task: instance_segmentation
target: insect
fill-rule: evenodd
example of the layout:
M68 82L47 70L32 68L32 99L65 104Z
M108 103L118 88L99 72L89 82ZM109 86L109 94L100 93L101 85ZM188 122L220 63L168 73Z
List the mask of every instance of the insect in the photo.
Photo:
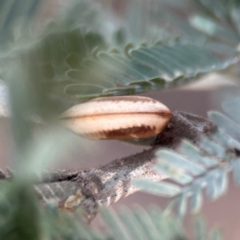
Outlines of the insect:
M76 105L67 110L61 115L60 119L63 120L67 127L74 132L86 138L93 139L116 139L120 140L148 138L159 134L166 126L172 116L171 111L162 103L148 97L136 96L115 96L113 97L105 97L93 99L88 102Z

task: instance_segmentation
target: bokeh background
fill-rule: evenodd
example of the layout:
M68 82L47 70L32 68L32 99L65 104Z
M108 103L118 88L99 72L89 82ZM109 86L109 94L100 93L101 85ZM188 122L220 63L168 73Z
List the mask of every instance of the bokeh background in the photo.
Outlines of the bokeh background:
M182 87L161 91L152 91L142 95L151 97L160 101L166 105L173 111L180 110L196 114L207 118L207 112L213 109L221 111L221 102L226 94L239 88L239 85L235 75L233 78L225 73L211 73L202 78L197 82ZM64 161L59 163L55 168L84 169L96 167L107 163L115 159L121 158L141 151L147 147L136 146L117 141L96 141L82 140L82 144L88 148L80 150L76 149L72 152L69 152L69 158ZM229 176L229 188L225 195L215 202L211 202L209 199L205 198L201 214L206 218L209 228L213 226L218 226L222 229L225 240L240 240L240 213L239 209L240 195L240 189L234 185ZM112 207L120 211L122 206L133 206L137 204L147 207L154 204L158 205L163 208L169 201L169 199L158 197L144 193L139 192L121 200ZM12 154L9 150L13 144L11 137L11 130L8 120L2 119L0 121L1 134L0 137L0 168L4 169L10 165L9 160ZM40 11L36 25L41 26L43 22L54 16L59 9L67 6L70 1L58 0L49 0L44 2ZM121 17L126 10L127 0L102 0L102 3L112 11L112 15L108 18L113 18L113 16ZM186 230L191 234L192 228L192 215L188 214L185 221ZM101 219L98 217L94 220L93 225L101 225Z

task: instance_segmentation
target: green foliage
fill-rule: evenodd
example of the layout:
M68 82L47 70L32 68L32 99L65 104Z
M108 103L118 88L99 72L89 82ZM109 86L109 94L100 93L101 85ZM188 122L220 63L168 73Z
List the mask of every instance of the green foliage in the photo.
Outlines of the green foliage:
M221 234L219 230L220 229L212 229L210 233L207 233L206 227L207 229L206 222L202 217L196 217L194 222L194 226L195 234L194 239L199 240L209 239L210 240L220 240L222 239Z
M156 152L158 161L154 167L158 172L174 182L170 183L152 183L145 179L137 180L134 184L145 191L162 196L174 196L173 200L165 211L171 211L176 206L180 216L185 216L187 209L187 201L190 200L190 207L192 212L198 212L201 208L203 200L203 188L206 188L206 196L211 199L215 200L222 196L226 192L228 185L228 173L232 170L235 183L239 186L239 167L240 163L239 154L240 145L239 138L240 123L239 118L239 106L240 98L236 97L223 104L225 110L236 122L230 119L224 114L217 112L209 112L209 118L218 126L209 137L202 136L197 146L187 140L183 140L176 153L172 151L162 149ZM161 189L164 185L164 191L157 191L154 189ZM226 107L231 105L231 108ZM174 193L173 189L176 189Z
M106 11L98 5L84 1L73 1L72 5L66 9L60 17L48 24L41 34L30 35L28 42L28 48L26 52L27 64L40 94L41 99L35 100L39 102L50 97L52 106L49 111L57 109L58 113L73 104L101 96L124 95L141 93L146 91L179 86L195 80L203 74L213 71L222 70L235 63L238 59L236 55L236 43L229 45L218 42L214 39L201 41L196 40L192 41L190 31L184 35L178 34L174 37L181 36L180 41L173 38L163 40L160 35L153 42L144 37L152 34L144 34L140 43L128 35L135 29L126 29L128 25L111 32L101 30L106 28L109 21L105 14L100 14L101 11ZM145 4L140 2L139 6L145 14L152 14L152 18L147 23L146 32L157 26L153 25L158 22L159 28L164 28L165 24L158 18L157 9L150 7L143 11ZM8 61L12 56L12 50L10 55L5 56L2 61L2 65L8 68ZM125 46L116 44L114 38L121 35L123 39L116 42L124 42ZM138 20L134 18L130 18L132 22L133 26ZM134 12L133 9L127 13L131 17ZM171 22L171 27L180 22L176 21ZM194 31L197 31L191 27L188 23L188 28ZM229 34L220 34L223 36L229 36ZM7 78L3 72L3 79ZM22 47L17 41L16 45ZM51 102L45 102L45 106ZM204 26L200 21L199 25ZM135 17L139 19L139 14Z
M202 206L202 188L206 186L208 198L215 199L224 194L227 188L228 172L232 169L235 182L240 185L240 161L238 157L240 146L239 107L240 99L238 98L224 104L224 110L233 120L221 113L210 112L208 117L220 127L210 137L202 137L198 147L184 140L178 152L161 150L156 153L158 160L155 169L172 180L172 182L151 183L141 179L135 181L136 186L158 195L175 197L163 214L157 207L146 211L139 207L132 210L125 209L117 214L109 210L104 210L101 215L107 227L106 231L96 231L83 224L81 213L69 214L59 211L56 206L48 205L43 208L39 207L32 185L34 172L40 173L63 154L62 149L76 141L73 136L57 128L53 130L52 126L57 125L54 116L70 105L100 96L125 95L141 93L146 91L174 87L193 81L203 74L213 71L224 70L238 60L236 47L240 39L239 1L185 0L159 1L156 6L145 9L144 1L138 1L136 12L134 0L128 8L126 20L112 31L108 26L107 10L102 8L93 1L73 1L69 7L39 31L34 31L34 22L42 0L1 0L0 5L0 76L9 86L12 117L11 123L15 142L14 155L12 161L16 170L16 176L11 183L1 181L0 208L0 239L124 239L167 239L185 239L180 219L168 214L178 204L178 211L182 217L186 212L187 199L191 195L191 208L195 213ZM28 120L35 115L47 118L50 122L51 133L47 132L49 139L42 138L36 143L33 137L33 130ZM209 236L201 219L196 222L196 239L221 239L219 231L213 231Z
M61 239L65 240L70 239L110 239L161 239L167 240L182 239L187 239L183 231L182 221L174 216L163 214L161 210L157 207L152 207L146 210L136 205L133 209L123 208L118 212L108 209L103 209L100 214L102 221L106 229L102 230L92 229L82 221L82 215L81 211L77 211L73 214L69 214L59 210L57 207L50 203L43 209L40 209L35 200L34 195L27 195L23 188L27 186L13 183L5 183L0 185L2 193L0 199L0 235L1 239L7 239L11 240L22 239ZM205 228L199 226L199 224L204 225L205 221L200 217L195 223L196 230L194 239L200 239L199 235L209 236L214 233L217 237L219 232L215 230L213 233L207 233Z
M12 48L12 45L14 41L19 40L18 38L22 36L27 33L29 29L28 28L29 22L32 18L36 12L41 2L41 0L33 0L21 1L23 0L17 1L13 0L7 1L3 0L5 1L1 1L0 6L0 11L1 15L0 20L0 41L1 45L0 48L3 52L5 47L10 45Z
M194 80L197 77L204 73L224 69L237 61L235 50L229 46L226 53L222 52L225 46L220 45L216 48L212 50L211 43L203 45L193 44L185 41L174 41L162 42L151 45L143 45L135 47L130 44L126 45L124 51L118 49L104 50L105 43L101 35L94 33L83 34L79 28L70 32L53 33L49 35L41 42L37 53L34 53L34 58L40 61L39 65L42 66L42 74L41 78L45 79L49 93L76 102L86 101L91 98L103 96L135 94L151 90L162 88L167 88L181 85Z

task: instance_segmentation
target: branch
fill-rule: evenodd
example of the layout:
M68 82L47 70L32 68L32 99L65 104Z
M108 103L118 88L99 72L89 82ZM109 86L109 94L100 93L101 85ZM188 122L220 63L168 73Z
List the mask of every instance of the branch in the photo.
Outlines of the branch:
M86 213L87 221L91 221L97 214L100 206L107 206L139 190L131 185L131 180L138 178L145 178L157 182L167 178L155 172L151 167L154 163L154 152L160 147L170 148L176 150L183 138L188 139L197 144L201 134L210 134L214 127L211 122L198 116L182 112L174 112L171 120L165 130L157 136L151 149L123 158L119 160L115 160L101 167L95 169L74 171L68 170L62 170L45 174L40 181L36 183L35 188L41 200L46 203L53 200L60 208L72 211L81 206ZM11 174L0 173L0 179L10 178Z

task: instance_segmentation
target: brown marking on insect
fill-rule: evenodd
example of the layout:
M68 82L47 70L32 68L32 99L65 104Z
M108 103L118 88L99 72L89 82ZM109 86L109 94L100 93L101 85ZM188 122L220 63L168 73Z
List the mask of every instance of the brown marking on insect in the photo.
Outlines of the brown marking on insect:
M95 99L85 103L74 106L62 114L61 118L71 130L84 137L92 139L118 139L145 138L151 137L156 135L162 131L165 128L172 116L171 111L163 104L153 99L145 97L135 96L122 96L118 97L108 97Z

